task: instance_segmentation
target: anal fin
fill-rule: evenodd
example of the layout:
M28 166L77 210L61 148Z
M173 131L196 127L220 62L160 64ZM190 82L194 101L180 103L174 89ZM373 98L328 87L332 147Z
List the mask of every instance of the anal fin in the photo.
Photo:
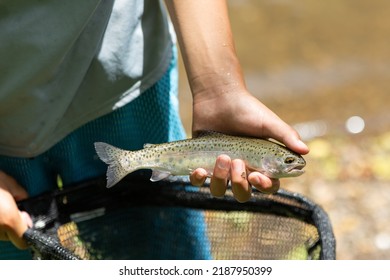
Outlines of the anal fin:
M164 179L170 176L171 174L171 173L167 171L153 170L152 171L152 175L150 179L153 182L159 181Z

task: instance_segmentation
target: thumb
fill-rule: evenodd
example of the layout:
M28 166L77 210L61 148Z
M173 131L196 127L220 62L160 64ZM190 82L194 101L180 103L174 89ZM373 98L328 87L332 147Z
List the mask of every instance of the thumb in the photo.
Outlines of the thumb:
M9 241L11 241L16 247L20 249L24 249L28 248L28 243L24 240L23 235L28 228L28 227L32 227L32 221L29 215L25 212L19 212L19 221L15 226L15 228L10 229L7 233Z
M304 155L309 153L309 149L307 145L301 140L299 135L293 128L289 127L290 131L282 136L282 141L287 147L296 152L299 154L300 154Z
M264 134L286 145L286 147L299 154L305 155L305 154L309 153L309 149L307 145L302 141L297 131L278 117L279 116L273 115L269 120L264 122L263 130Z

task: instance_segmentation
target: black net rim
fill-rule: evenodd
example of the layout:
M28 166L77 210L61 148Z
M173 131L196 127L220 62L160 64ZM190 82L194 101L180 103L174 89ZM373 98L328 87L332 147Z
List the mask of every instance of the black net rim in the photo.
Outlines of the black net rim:
M237 202L230 191L222 199L211 196L207 182L202 188L190 187L188 182L168 181L150 182L148 173L139 172L128 176L111 189L105 187L106 182L105 178L99 178L48 193L19 202L19 209L29 212L32 217L45 217L47 225L57 223L64 223L69 222L69 217L73 214L103 207L108 210L112 210L127 206L165 206L184 207L197 209L223 211L243 211L263 213L279 216L292 217L306 222L313 225L317 228L320 237L319 241L322 249L320 255L321 260L336 260L335 247L335 239L331 223L327 214L319 205L303 195L282 189L275 194L270 195L261 193L254 189L252 197L248 202L242 203ZM35 249L41 252L49 251L56 253L51 256L60 259L78 259L59 244L59 243L43 230L30 230L26 232L25 237Z

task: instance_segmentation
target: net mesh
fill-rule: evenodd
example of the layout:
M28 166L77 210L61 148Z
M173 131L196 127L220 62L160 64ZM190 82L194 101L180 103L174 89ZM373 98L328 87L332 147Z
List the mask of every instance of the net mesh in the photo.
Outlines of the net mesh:
M268 195L255 191L251 200L245 203L237 203L230 190L224 198L212 198L208 187L194 188L183 182L162 182L152 183L147 179L148 175L140 174L133 176L128 176L116 186L110 189L105 188L105 179L98 179L25 201L20 204L20 208L30 213L34 221L34 228L26 233L26 238L32 245L34 257L40 259L209 259L217 259L335 259L335 241L331 225L327 215L318 205L301 195L281 190L276 194ZM196 230L190 231L185 230L189 225ZM153 216L159 219L146 219Z

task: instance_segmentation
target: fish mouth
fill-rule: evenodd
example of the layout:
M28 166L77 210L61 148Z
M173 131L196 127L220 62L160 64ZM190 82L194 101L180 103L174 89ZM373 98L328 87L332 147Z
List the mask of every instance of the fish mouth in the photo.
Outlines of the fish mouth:
M287 173L292 174L290 175L294 174L299 175L304 173L305 171L303 169L305 166L305 164L299 164L295 165L291 167L287 170Z

